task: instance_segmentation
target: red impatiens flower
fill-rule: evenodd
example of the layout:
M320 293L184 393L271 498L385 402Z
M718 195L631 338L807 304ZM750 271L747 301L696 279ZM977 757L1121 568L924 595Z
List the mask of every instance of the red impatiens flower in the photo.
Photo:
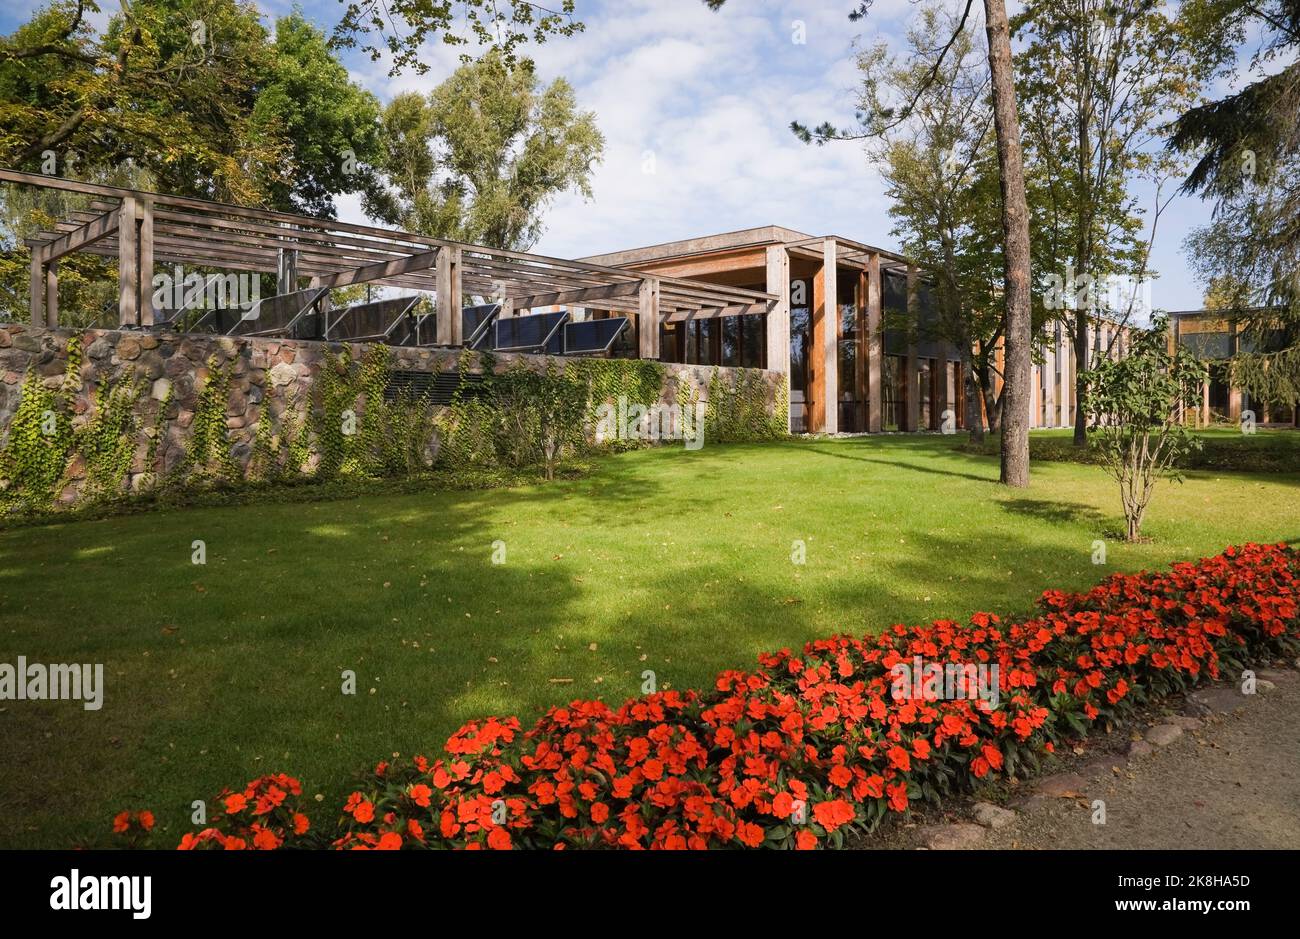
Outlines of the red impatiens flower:
M422 844L469 849L612 847L635 849L696 849L731 845L819 847L819 834L879 819L880 811L907 812L909 795L973 786L974 780L1033 764L1020 755L1053 750L1079 719L1112 724L1168 688L1186 689L1222 673L1224 663L1294 657L1300 650L1300 552L1283 545L1248 545L1158 573L1116 574L1082 593L1044 592L1036 614L1016 622L977 612L967 624L945 620L914 626L894 624L866 636L837 635L759 656L756 669L726 671L706 690L647 694L616 707L601 701L575 700L547 712L525 731L517 717L490 717L468 723L449 738L442 759L383 762L346 800L337 848L356 849ZM302 784L280 773L217 796L224 809L211 828L181 836L184 849L296 846L315 836L298 804ZM947 698L894 700L892 668L918 660L947 666L996 668L1000 706L975 698L973 679L961 679ZM114 830L132 837L153 827L152 817L126 812L114 817Z

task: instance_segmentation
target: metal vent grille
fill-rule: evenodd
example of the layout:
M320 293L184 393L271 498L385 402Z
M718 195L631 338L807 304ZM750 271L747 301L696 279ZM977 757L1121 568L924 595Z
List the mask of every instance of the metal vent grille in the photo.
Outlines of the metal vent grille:
M483 375L468 373L463 376L457 371L432 372L413 370L392 370L384 390L385 401L393 402L405 396L412 399L427 398L433 405L449 405L460 386L463 395L483 394Z

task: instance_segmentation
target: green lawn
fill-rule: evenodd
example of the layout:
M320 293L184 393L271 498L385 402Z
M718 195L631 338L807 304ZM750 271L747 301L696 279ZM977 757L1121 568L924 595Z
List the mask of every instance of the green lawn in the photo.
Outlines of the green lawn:
M591 477L522 489L376 496L341 501L171 511L0 532L0 661L104 662L108 679L105 706L92 714L73 702L0 702L0 846L66 846L77 840L103 843L112 814L124 808L153 808L170 847L187 828L191 802L264 771L292 771L333 805L353 772L385 755L436 752L448 733L472 716L508 712L525 717L577 695L620 700L639 691L642 670L654 669L663 688L704 684L721 668L751 665L757 652L840 631L870 632L894 622L966 616L975 609L1023 613L1044 587L1086 587L1107 572L1202 556L1243 540L1300 540L1300 475L1189 474L1183 486L1161 486L1148 520L1149 544L1109 543L1106 567L1092 565L1093 541L1120 527L1116 486L1093 466L1039 463L1027 493L999 489L996 459L960 454L945 437L878 437L847 440L641 451L601 460ZM359 695L340 694L341 670L357 670ZM207 565L190 564L194 539L207 542ZM806 541L807 564L791 564L793 540ZM506 564L490 563L496 540L505 542Z

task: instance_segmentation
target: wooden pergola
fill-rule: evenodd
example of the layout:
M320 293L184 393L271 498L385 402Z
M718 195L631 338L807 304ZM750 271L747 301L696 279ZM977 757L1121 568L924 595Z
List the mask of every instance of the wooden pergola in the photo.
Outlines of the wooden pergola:
M118 259L119 319L122 328L149 328L168 325L152 302L155 265L166 264L275 275L278 295L301 293L320 311L321 339L329 340L329 289L364 283L433 293L437 312L460 311L467 295L500 301L504 317L542 307L577 306L636 314L641 358L659 358L659 323L769 312L779 298L773 294L528 253L454 242L397 230L144 191L112 187L0 168L0 182L84 196L85 208L71 212L27 241L31 250L30 309L33 326L58 325L58 268L60 260L78 251ZM436 346L461 346L461 315L436 316Z

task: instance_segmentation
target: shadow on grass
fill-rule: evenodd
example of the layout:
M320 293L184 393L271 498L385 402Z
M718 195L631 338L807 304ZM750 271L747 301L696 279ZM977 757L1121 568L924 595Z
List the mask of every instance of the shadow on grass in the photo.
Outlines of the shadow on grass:
M1013 514L1032 518L1051 524L1080 524L1099 529L1105 525L1114 526L1115 520L1092 506L1080 503L1076 503L1018 498L999 500L996 504L1004 510Z

